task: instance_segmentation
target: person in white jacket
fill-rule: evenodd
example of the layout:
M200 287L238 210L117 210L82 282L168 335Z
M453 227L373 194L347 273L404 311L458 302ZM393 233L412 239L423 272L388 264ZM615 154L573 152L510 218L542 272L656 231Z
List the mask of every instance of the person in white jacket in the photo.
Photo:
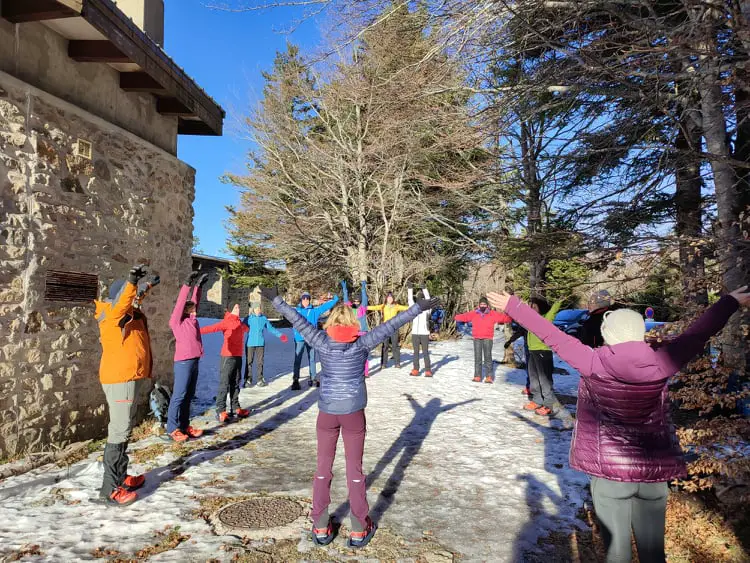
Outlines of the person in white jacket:
M419 356L421 347L424 355L425 377L432 377L431 367L429 353L429 322L431 311L429 310L418 315L412 322L413 364L413 368L410 373L411 376L419 376ZM414 305L413 284L408 284L408 303L410 307ZM422 291L424 299L430 299L429 292L425 286Z

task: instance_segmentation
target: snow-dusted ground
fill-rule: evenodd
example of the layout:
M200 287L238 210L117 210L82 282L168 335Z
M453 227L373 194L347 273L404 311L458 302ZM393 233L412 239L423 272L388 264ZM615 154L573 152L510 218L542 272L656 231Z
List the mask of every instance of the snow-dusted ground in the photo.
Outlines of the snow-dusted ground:
M522 561L521 553L533 546L539 536L577 526L576 511L582 506L586 477L568 468L569 432L522 409L525 372L496 364L496 384L472 383L473 353L471 338L432 345L434 379L409 377L411 350L403 350L404 368L376 372L369 382L368 431L365 454L371 508L376 521L411 540L419 540L427 530L435 540L472 561ZM91 551L100 546L117 549L125 556L154 543L153 533L171 524L193 537L173 550L152 557L152 561L205 561L210 558L229 561L231 556L219 549L224 544L240 543L236 538L217 537L203 520L191 516L198 504L197 496L217 495L230 496L262 491L310 497L315 461L315 426L317 390L291 391L292 342L284 344L272 337L267 340L266 373L269 387L242 390L241 403L258 410L253 416L202 439L212 449L200 449L181 459L170 450L143 465L132 464L131 471L146 472L147 483L138 502L126 508L108 508L94 502L103 473L95 454L65 470L49 466L0 483L0 553L36 543L44 555L33 558L38 561L71 561L92 558ZM201 361L200 384L193 410L201 413L214 399L221 337L215 334L205 338L206 357ZM346 490L342 443L334 469L331 511L345 512ZM554 376L559 394L574 395L578 376ZM154 437L130 446L136 449L164 442ZM502 339L493 347L496 359L503 357ZM215 427L212 417L198 419L199 426ZM371 366L376 367L379 359L372 355Z

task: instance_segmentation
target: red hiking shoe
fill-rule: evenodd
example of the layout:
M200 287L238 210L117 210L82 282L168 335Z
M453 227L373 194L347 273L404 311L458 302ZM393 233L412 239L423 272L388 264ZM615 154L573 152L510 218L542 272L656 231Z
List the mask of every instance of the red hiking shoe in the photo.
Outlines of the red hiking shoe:
M411 376L417 376L419 375L419 371L415 369L412 369L410 373Z
M181 430L177 429L170 433L169 435L172 440L176 442L183 442L187 440L188 440L188 435L184 433Z
M424 375L426 376L424 377L432 377L433 375L432 371L427 370Z
M541 408L541 405L535 403L535 402L532 401L524 405L523 409L526 410L531 411L535 411L540 408Z
M145 475L129 475L125 477L123 483L123 487L129 491L133 491L143 486L145 482Z
M548 407L544 406L542 406L534 410L537 415L545 416L549 416L552 414L552 410Z
M111 494L108 499L108 503L112 505L123 506L131 504L137 500L137 495L135 492L129 491L122 487L117 487Z
M479 376L475 376L472 380L474 382L481 382L482 380L483 379Z
M236 416L239 418L246 418L250 416L251 412L250 410L246 409L239 408L236 412Z
M225 411L218 413L217 418L220 423L226 423L229 419L229 414Z
M521 394L527 396L527 397L530 396L530 391L528 387L524 387L524 388L521 392Z
M490 376L486 376L484 380L485 383L493 384L493 380Z
M202 436L204 432L203 430L195 428L191 426L188 426L185 433L191 438L198 438Z

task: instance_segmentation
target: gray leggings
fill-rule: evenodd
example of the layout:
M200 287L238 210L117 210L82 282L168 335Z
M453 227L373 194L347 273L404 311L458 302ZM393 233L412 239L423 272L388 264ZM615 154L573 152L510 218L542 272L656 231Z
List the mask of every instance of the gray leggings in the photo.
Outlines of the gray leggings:
M668 488L666 482L656 483L635 483L617 482L591 476L591 489L596 515L601 525L603 538L607 552L607 563L627 563L631 561L632 554L631 539L631 529L635 537L639 560L643 563L664 563L666 559L664 543L666 510Z

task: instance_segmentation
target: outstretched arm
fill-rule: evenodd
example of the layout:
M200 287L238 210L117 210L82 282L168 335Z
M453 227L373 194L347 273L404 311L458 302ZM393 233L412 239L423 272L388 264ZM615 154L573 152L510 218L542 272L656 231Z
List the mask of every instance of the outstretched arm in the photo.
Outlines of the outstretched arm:
M286 318L301 335L308 344L314 348L319 348L325 345L328 340L327 334L310 323L292 307L287 304L280 296L276 296L272 302L274 308Z
M382 312L384 307L383 303L379 305L373 305L367 306L367 310L369 311L373 311Z
M349 301L349 297L347 284L345 280L342 280L341 283L343 299L344 303L348 303Z
M361 306L367 308L368 304L367 287L367 283L364 279L361 283Z
M172 313L169 322L170 328L175 329L179 326L185 306L190 288L188 285L183 285L180 290Z
M472 311L464 313L455 315L455 320L459 322L471 322L473 317L473 311Z
M225 322L226 321L222 320L218 322L204 327L201 327L200 332L202 334L206 334L218 332L222 332L225 327ZM242 325L245 326L247 325Z
M361 337L359 343L369 349L373 348L384 341L399 329L403 325L411 321L423 312L419 305L414 305L404 312L400 313L388 321L381 324Z
M321 315L326 312L330 310L338 303L339 299L338 295L334 295L333 299L323 304L318 306L316 309L319 315Z
M280 337L284 335L280 331L273 326L268 318L266 318L265 321L265 327L270 333L278 338L282 338Z
M657 350L659 356L665 364L665 368L672 373L676 373L694 357L704 349L708 340L723 329L729 319L739 309L739 301L731 295L726 295L709 308L678 337L668 345Z

